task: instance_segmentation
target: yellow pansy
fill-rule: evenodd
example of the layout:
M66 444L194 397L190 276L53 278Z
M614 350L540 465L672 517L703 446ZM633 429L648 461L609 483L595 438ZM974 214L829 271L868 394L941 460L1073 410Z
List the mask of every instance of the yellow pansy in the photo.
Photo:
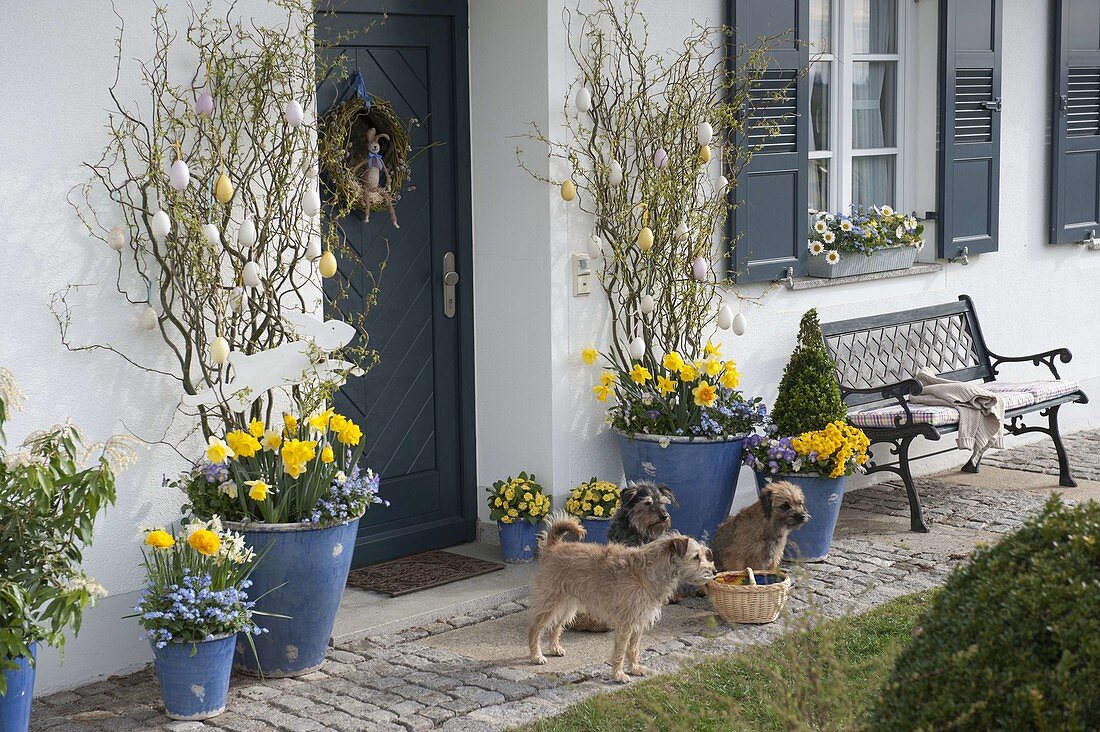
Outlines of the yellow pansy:
M249 486L248 497L257 501L265 501L270 491L270 486L261 480L254 480L250 481L246 481L244 485Z
M692 390L695 405L709 407L714 403L717 397L717 393L714 387L704 380Z
M221 439L214 436L208 437L208 445L206 451L206 456L208 461L214 464L223 464L228 459L234 457L234 451Z
M156 549L162 549L169 548L175 545L175 540L173 536L164 530L157 529L149 532L145 539L145 544Z
M254 456L260 449L260 443L255 437L248 433L240 430L236 430L226 434L226 441L229 447L235 454L239 458L248 458Z
M334 452L331 445L326 445L321 452L320 458L321 462L326 464L334 462Z
M683 368L685 364L681 357L677 352L673 351L665 355L662 361L663 367L671 372L678 372Z
M675 391L677 387L675 382L663 376L658 375L657 379L658 389L661 395L666 395Z
M187 543L194 549L205 556L211 556L216 554L221 545L221 540L217 534L212 531L205 529L201 529L193 532L188 538Z
M735 370L728 370L723 373L719 379L720 384L727 389L736 389L739 384L740 378L739 373Z
M274 451L278 450L282 442L282 436L277 430L266 430L263 435L262 445L264 450L269 451Z
M593 347L590 346L583 349L581 354L582 361L587 365L591 365L595 363L599 356L599 352Z
M632 381L639 384L643 384L653 377L651 373L639 363L635 363L630 373Z
M261 438L265 432L265 424L260 420L252 420L249 425L249 431L251 435L257 438Z

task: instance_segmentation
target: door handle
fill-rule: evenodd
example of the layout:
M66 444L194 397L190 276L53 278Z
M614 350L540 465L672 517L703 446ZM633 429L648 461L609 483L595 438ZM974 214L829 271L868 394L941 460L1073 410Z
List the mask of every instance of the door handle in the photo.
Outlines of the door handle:
M443 291L443 311L446 318L454 318L456 309L456 287L460 279L459 275L455 269L455 257L453 252L446 252L443 258L443 275L442 279Z

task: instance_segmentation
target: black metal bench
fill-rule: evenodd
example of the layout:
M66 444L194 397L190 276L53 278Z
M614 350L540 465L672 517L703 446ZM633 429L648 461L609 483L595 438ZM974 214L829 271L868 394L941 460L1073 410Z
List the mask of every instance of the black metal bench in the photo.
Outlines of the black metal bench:
M910 470L910 446L918 436L937 441L942 435L958 431L958 423L944 422L942 409L909 403L909 397L921 392L921 384L912 377L923 367L929 367L944 378L960 381L984 380L989 388L1006 392L1005 430L1014 436L1039 431L1052 437L1059 462L1059 485L1070 487L1076 486L1059 432L1058 411L1067 402L1088 403L1088 397L1072 382L1062 382L1055 362L1067 363L1072 359L1069 349L1062 348L1026 356L1008 357L991 352L986 346L971 298L962 294L959 301L900 312L821 324L825 342L836 364L842 396L849 407L849 418L864 430L872 444L886 443L897 461L884 464L869 462L867 473L889 471L900 476L908 492L912 531L928 531ZM1056 381L997 384L998 367L1007 362L1027 362L1048 367ZM1047 426L1027 426L1022 419L1032 412L1046 418ZM980 460L968 460L962 470L977 473ZM1028 391L1011 391L1011 387L1028 387ZM917 457L928 457L950 451L945 450Z

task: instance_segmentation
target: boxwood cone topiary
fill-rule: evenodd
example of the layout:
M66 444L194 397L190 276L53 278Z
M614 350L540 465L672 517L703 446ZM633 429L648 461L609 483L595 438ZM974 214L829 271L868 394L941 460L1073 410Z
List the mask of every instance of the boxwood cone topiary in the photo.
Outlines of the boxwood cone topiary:
M846 410L836 377L836 367L825 346L816 309L810 309L802 316L798 338L798 343L785 369L772 413L772 420L782 436L795 436L806 432L823 429L830 422L846 419Z
M1072 508L1051 497L1041 514L1025 523L1021 529L991 548L978 549L968 564L953 574L917 624L912 642L903 649L872 713L870 730L1005 729L1063 730L1100 728L1100 696L1097 692L1100 666L1100 506L1094 500Z

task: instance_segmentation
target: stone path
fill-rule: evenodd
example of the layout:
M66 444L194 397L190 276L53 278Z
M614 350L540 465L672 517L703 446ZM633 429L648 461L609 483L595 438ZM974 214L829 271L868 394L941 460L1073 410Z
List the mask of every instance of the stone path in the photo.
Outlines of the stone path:
M997 452L984 459L983 464L1004 468L1058 476L1059 472L1057 458L1052 441L1044 436L1043 439L1025 446ZM1070 457L1071 472L1077 479L1100 480L1100 430L1093 430L1074 433L1063 437L1063 443Z
M511 661L492 661L438 647L444 634L481 623L501 618L519 628L524 602L508 602L486 612L449 618L393 635L373 637L333 649L323 670L300 678L262 681L235 677L226 713L207 722L172 722L163 716L152 670L115 678L35 700L32 730L261 730L497 730L555 714L595 693L618 688L608 682L609 637L565 638L566 650L579 643L600 651L572 670L559 674L523 663L524 637L497 638L498 645L515 645ZM863 611L897 596L938 585L974 545L1010 531L1044 503L1043 492L972 487L942 476L918 481L933 533L919 535L908 532L908 505L901 484L888 483L848 494L830 557L825 562L809 566L790 604L796 612L811 603L829 617ZM724 653L773 640L784 631L781 624L729 627L710 614L706 599L687 600L686 609L700 612L698 627L646 649L641 660L654 671L671 671L701 656ZM1079 477L1100 477L1100 432L1071 436L1068 441ZM987 463L1031 469L1040 465L1046 443L992 456Z

